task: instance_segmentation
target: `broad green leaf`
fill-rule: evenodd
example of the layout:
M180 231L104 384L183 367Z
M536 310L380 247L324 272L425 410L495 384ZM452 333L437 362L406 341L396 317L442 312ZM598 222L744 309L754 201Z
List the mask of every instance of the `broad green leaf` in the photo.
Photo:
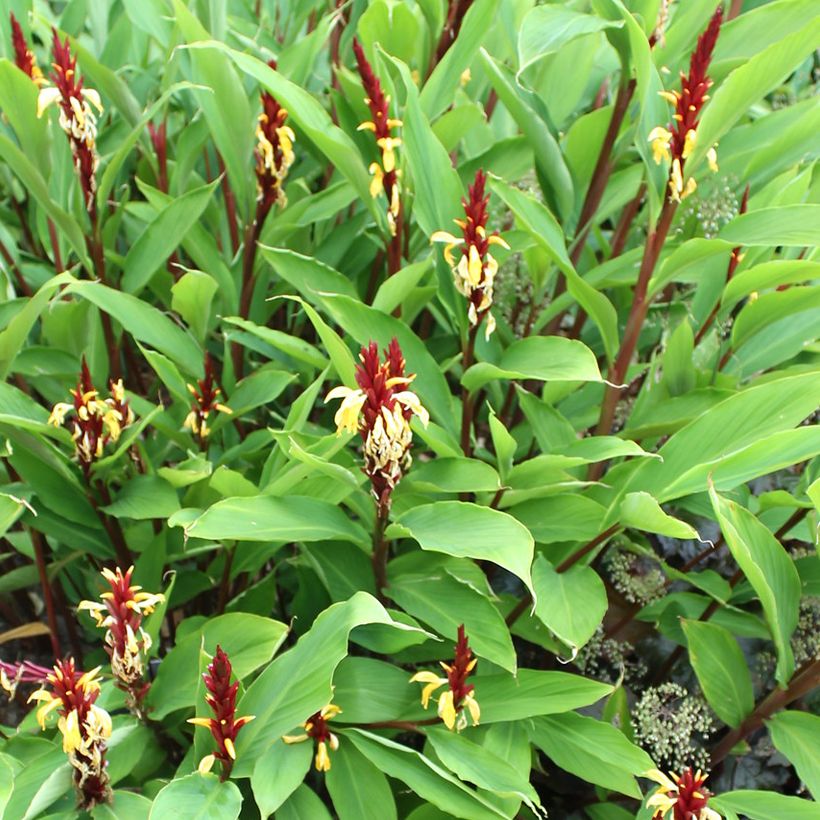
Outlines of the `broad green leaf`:
M321 295L338 294L358 298L357 292L352 282L336 270L313 257L299 254L287 249L274 248L262 245L259 249L263 257L266 258L276 273L295 288L309 301L314 304L321 304Z
M319 541L337 538L364 544L370 540L361 526L350 520L340 508L327 502L303 496L291 496L280 498L263 495L249 498L228 498L215 504L185 526L186 536L210 540L267 541Z
M533 566L533 585L538 596L535 614L558 638L570 647L573 657L590 639L602 621L607 609L607 595L603 582L595 571L586 566L575 566L563 573L557 573L543 555L539 555Z
M171 289L172 293L171 308L184 319L191 329L196 339L204 345L211 309L211 303L219 288L218 282L212 277L200 271L194 270L189 270L181 276Z
M620 522L623 526L642 531L659 534L678 539L700 539L697 531L689 524L665 513L657 502L649 493L643 492L626 493L621 503Z
M241 811L242 797L240 790L235 784L229 781L222 782L215 774L201 774L197 772L183 777L177 777L159 791L153 802L149 819L159 820L171 816L186 820L235 820Z
M798 204L759 209L737 216L721 229L717 238L727 242L734 246L764 246L775 245L790 247L817 246L820 241L820 204Z
M198 677L198 662L201 646L212 656L219 644L230 657L235 678L241 680L271 659L286 636L288 628L280 622L248 613L229 613L205 621L200 627L178 639L177 644L163 659L149 695L153 718L160 719L174 711L194 705Z
M274 742L332 700L331 682L335 668L347 654L349 633L358 626L374 623L385 624L399 630L418 631L393 620L377 600L365 592L358 592L347 601L331 605L316 618L311 629L302 636L294 647L275 659L248 688L238 705L239 714L253 714L257 718L244 728L237 741L237 776L249 775L257 759L263 756Z
M258 758L250 779L251 788L263 820L267 820L296 790L305 778L313 763L314 751L312 743L304 743L288 745L278 739L267 751L265 755Z
M778 713L766 722L775 748L785 756L792 763L800 778L804 782L815 797L820 796L820 716L806 712L790 710Z
M326 777L326 783L337 817L341 820L396 820L397 814L394 797L387 779L379 767L372 762L359 751L354 744L341 742L337 751L332 753L332 766Z
M436 458L436 459L416 466L403 480L401 488L425 492L445 492L449 493L472 492L495 492L501 487L499 477L491 466L477 459L459 458Z
M352 724L365 724L373 722L419 717L424 714L419 701L417 684L410 684L410 673L404 669L371 657L349 656L340 662L333 676L334 703L342 709L341 722ZM405 641L415 633L401 633L388 626L377 625L356 628L356 643L362 647L370 643L367 636L377 630ZM427 637L427 633L419 632L415 634L418 643ZM390 610L391 617L398 619L400 611ZM410 624L412 620L404 613L403 622Z
M415 507L400 517L397 523L390 528L394 534L414 538L423 549L455 556L490 561L507 570L521 579L535 597L530 572L534 548L533 539L528 530L512 516L490 508L457 501L441 501Z
M276 813L277 820L331 820L331 816L321 799L306 784L301 784Z
M817 802L763 790L737 790L723 793L710 799L710 805L718 811L732 811L751 820L817 820Z
M32 162L46 164L48 151L47 118L36 116L39 90L38 86L21 70L12 62L2 57L0 61L0 107L17 135L18 141L25 154Z
M753 514L736 503L720 497L711 486L709 492L714 511L730 551L759 598L777 650L776 680L785 687L794 672L794 660L790 639L797 623L801 587L800 580L793 562L768 528L755 518Z
M594 500L581 495L558 495L527 501L510 508L510 512L528 528L537 543L552 543L564 541L579 541L590 540L600 533L606 511L604 507Z
M112 503L102 508L104 512L117 518L140 520L171 517L179 508L179 501L173 486L160 477L148 475L137 475L130 480L116 496Z
M773 260L736 273L726 286L721 302L722 310L728 310L749 294L782 285L806 282L820 278L820 263L803 260Z
M497 379L534 379L544 381L601 381L601 376L595 356L583 343L557 336L548 337L534 336L514 341L502 354L497 364L480 362L470 367L462 377L462 383L471 393L489 381Z
M755 706L751 679L743 653L734 637L724 628L713 623L683 619L681 623L687 641L690 661L708 702L719 718L731 727L737 727Z
M804 60L816 49L820 39L820 19L810 17L805 20L804 26L758 53L730 74L717 89L705 109L697 130L697 143L687 163L687 167L695 168L705 156L709 148L721 139L751 107L777 86Z
M148 820L153 801L142 795L122 789L113 791L112 805L102 804L95 807L91 813L92 820Z
M584 780L639 799L642 793L633 777L656 767L647 753L628 740L622 731L608 723L571 712L533 719L529 732L532 740L557 765Z
M137 294L149 283L156 272L183 240L189 230L198 220L206 208L219 181L219 180L189 191L174 199L157 214L131 246L123 263L124 273L121 282L122 289L130 293Z
M342 742L349 741L385 774L406 784L413 793L435 805L450 816L470 818L474 820L503 817L505 816L489 802L483 794L473 791L446 770L415 750L369 732L361 730L346 730Z
M538 813L536 807L540 806L539 796L528 781L527 777L521 775L509 762L465 736L442 727L427 730L427 738L440 761L462 780L472 783L479 788L504 796L513 796L523 801L534 813Z

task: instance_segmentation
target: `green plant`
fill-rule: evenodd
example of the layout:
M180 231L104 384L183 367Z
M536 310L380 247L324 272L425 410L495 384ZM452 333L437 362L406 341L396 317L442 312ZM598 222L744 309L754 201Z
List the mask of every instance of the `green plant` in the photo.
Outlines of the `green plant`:
M817 521L820 387L816 56L820 31L813 0L582 0L539 4L531 0L228 0L114 0L108 3L9 1L0 32L0 263L6 294L0 308L0 525L0 683L9 696L0 720L0 817L91 817L464 818L812 818L820 786Z

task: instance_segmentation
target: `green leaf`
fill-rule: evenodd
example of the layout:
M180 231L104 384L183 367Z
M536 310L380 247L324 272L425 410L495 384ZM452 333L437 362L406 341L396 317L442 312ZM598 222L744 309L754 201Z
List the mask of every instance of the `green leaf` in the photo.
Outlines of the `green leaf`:
M711 486L708 491L714 511L730 551L759 598L777 650L776 680L785 687L794 672L794 658L790 643L790 638L797 624L801 585L797 570L789 556L767 527L757 520L753 514L736 503L720 497Z
M238 705L238 714L253 714L257 718L246 726L238 738L236 775L243 776L250 774L257 759L265 754L274 742L331 701L332 695L331 682L335 668L347 654L349 634L355 627L373 623L384 624L400 630L419 631L393 620L377 600L365 592L358 592L347 601L333 604L322 612L293 648L274 660L248 688Z
M72 292L91 302L114 318L130 333L138 340L154 347L180 366L188 373L201 375L203 355L195 340L158 309L130 294L124 293L97 282L76 281L65 290Z
M331 816L321 799L307 785L301 784L276 813L276 820L331 820Z
M158 820L172 816L189 820L236 820L239 816L242 804L242 796L238 787L230 781L223 782L214 774L201 774L197 772L183 777L177 777L159 791L153 802L149 820Z
M559 494L518 504L509 511L529 529L537 543L552 543L564 541L583 541L592 539L601 532L606 510L600 503L581 495L567 495Z
M812 204L798 204L759 209L737 216L725 225L718 234L717 238L733 246L768 246L799 247L820 245L820 205Z
M549 337L531 336L514 342L503 352L497 365L487 362L480 362L467 369L461 380L466 389L473 392L489 381L496 379L533 379L543 381L563 381L594 382L601 381L601 376L594 353L581 342L556 336Z
M509 762L493 752L474 742L466 736L441 727L428 729L427 738L440 761L462 780L472 783L480 788L504 796L513 796L522 801L537 815L540 804L539 796L530 784L526 776L522 776Z
M181 276L171 289L172 293L171 308L181 316L190 327L194 336L200 343L204 345L211 309L212 300L219 289L218 282L211 276L200 271L194 270L189 270Z
M474 820L484 820L506 816L497 809L479 792L473 791L444 769L419 752L372 733L361 730L346 730L343 741L348 740L379 769L389 776L405 783L413 793L435 805L450 816L470 818Z
M124 273L121 282L122 289L136 295L149 283L156 272L180 244L192 226L197 222L207 206L216 187L219 183L218 179L210 183L182 194L160 210L130 247L123 263Z
M791 761L800 778L816 798L820 795L820 716L806 712L790 711L783 711L768 720L767 725L775 748Z
M388 530L388 537L405 536L414 538L423 549L452 555L490 561L519 577L535 598L530 571L533 558L534 543L529 531L510 515L490 508L457 501L441 501L415 507L404 514Z
M694 169L705 156L709 148L719 141L750 108L778 85L804 60L815 50L820 39L820 18L806 18L804 26L758 53L747 62L731 73L717 89L705 109L697 130L697 143L687 163L687 168Z
M751 679L743 653L735 639L728 630L714 623L682 619L681 623L688 645L689 657L707 701L721 720L728 725L736 728L754 708L754 697Z
M338 820L396 820L397 814L394 797L387 779L380 769L359 751L354 744L341 742L337 751L332 753L332 766L326 777L326 783Z
M729 792L710 798L709 804L719 811L731 811L742 815L750 820L817 820L817 803L799 798L762 790L738 790Z
M160 477L148 475L137 475L130 480L117 495L112 503L102 508L104 512L117 518L126 518L140 520L171 517L179 508L179 501L173 486Z
M19 143L26 155L33 162L40 164L48 157L47 119L36 117L39 92L38 86L21 70L12 62L4 58L0 62L0 106L17 136Z
M403 479L402 490L411 489L423 492L445 492L449 493L472 492L496 492L500 487L499 476L491 466L477 459L457 458L438 458L417 466Z
M612 693L613 686L565 672L519 669L517 675L483 675L475 679L476 697L481 707L481 724L487 724L521 720L538 716L561 713L591 705Z
M587 643L603 620L608 605L606 591L603 582L595 571L588 567L576 565L563 573L557 573L543 555L539 555L533 566L533 584L538 596L535 614L559 639L569 646L574 657L578 650Z
M685 540L690 539L700 539L697 531L690 525L664 512L656 500L648 492L634 492L625 494L621 503L620 522L623 526L642 531L664 535L668 537Z
M258 758L250 779L251 788L263 820L271 816L295 792L307 775L313 762L313 744L305 743L288 745L278 739L267 751L265 755Z
M327 502L303 496L290 496L283 498L262 495L254 497L228 498L215 504L185 526L186 536L218 541L223 540L254 541L318 541L338 538L364 544L370 541L362 527L350 520L340 508Z
M633 777L656 767L647 753L628 740L622 731L607 723L571 712L533 719L530 730L531 740L557 765L588 782L640 799L642 793Z
M148 820L152 806L152 801L143 795L123 790L114 790L112 804L100 804L91 811L91 817L95 820Z
M178 638L176 645L163 659L149 694L153 719L161 719L175 710L194 706L198 677L198 663L201 647L212 656L220 644L230 657L236 679L241 680L268 661L284 640L288 630L285 625L277 621L248 613L229 613L205 621L200 627Z
M321 303L320 295L339 294L358 299L357 291L351 281L336 270L313 257L303 255L287 249L281 249L260 245L259 249L277 273L286 281L293 286L309 301L314 304Z

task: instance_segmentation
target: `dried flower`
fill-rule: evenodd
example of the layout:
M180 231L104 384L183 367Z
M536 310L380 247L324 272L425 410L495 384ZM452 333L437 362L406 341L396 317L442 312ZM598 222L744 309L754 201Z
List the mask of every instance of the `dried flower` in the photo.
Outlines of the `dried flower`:
M431 241L447 243L444 252L445 257L453 272L457 289L468 299L468 317L471 325L476 326L487 316L485 335L487 339L495 329L495 319L489 311L493 301L494 280L499 266L489 250L491 245L498 245L509 250L508 244L495 232L487 236L486 227L488 212L489 194L485 194L486 175L479 168L467 199L462 199L465 215L465 220L454 220L462 230L464 236L460 238L446 231L437 231L432 234ZM461 256L456 263L452 251L457 246L461 246Z
M189 428L203 446L210 433L208 425L208 420L212 412L221 412L231 415L233 410L218 401L222 391L217 385L211 358L206 353L204 369L204 378L197 381L197 385L187 384L188 389L193 397L192 408L184 422L184 427Z
M669 682L646 690L631 712L636 741L648 751L655 761L671 769L680 769L692 764L705 767L709 758L703 743L715 730L715 723L711 713L702 698L690 695L681 685Z
M50 670L28 661L10 663L0 660L0 687L8 693L9 698L13 698L20 683L41 683L46 680Z
M433 693L442 686L449 686L438 698L438 714L448 729L460 731L468 725L467 713L469 713L473 726L478 725L480 717L480 708L474 694L474 686L466 682L476 667L477 659L473 657L463 625L459 625L454 660L451 665L441 662L441 666L447 674L445 678L432 671L419 671L411 677L410 682L420 682L426 684L422 691L421 700L422 706L426 709Z
M98 627L106 629L105 648L111 660L111 668L120 688L126 692L128 706L138 715L142 715L142 703L151 685L145 681L143 658L151 648L151 638L141 627L143 617L152 613L155 607L165 600L163 595L146 592L139 586L130 584L134 569L132 565L124 574L118 566L114 572L106 568L101 573L110 586L110 590L100 594L102 602L84 600L78 605L78 609L89 611L94 618Z
M286 744L291 744L303 742L309 739L316 741L315 767L319 771L325 772L331 769L331 761L328 749L335 752L339 746L339 741L337 736L328 730L328 721L341 713L341 709L333 704L329 704L309 718L303 725L305 734L294 736L285 735L282 739Z
M674 122L667 128L659 126L653 129L648 138L651 143L655 162L659 164L662 160L671 160L669 194L672 200L679 201L693 193L697 186L694 178L685 179L684 172L685 161L695 148L699 118L704 103L709 99L707 92L713 83L707 74L722 22L722 6L718 6L707 27L698 39L696 47L691 56L688 76L681 73L681 91L661 91L661 95L675 107ZM718 171L716 150L712 146L707 153L707 159L711 170Z
M58 103L60 107L59 123L69 139L75 166L79 175L86 207L92 218L96 215L94 196L96 189L96 173L99 162L96 146L97 129L96 116L91 105L101 114L103 109L100 97L97 91L83 87L83 78L76 72L76 57L72 57L68 38L61 44L57 31L53 28L53 63L54 71L50 76L55 85L46 87L39 92L38 118L49 105Z
M255 152L259 211L257 222L263 222L273 204L277 203L283 208L287 202L283 187L285 179L294 160L293 144L295 136L291 128L285 124L289 112L268 92L264 90L261 94L262 109L256 130L257 146ZM276 70L276 62L272 60L267 65Z
M112 726L110 715L103 709L94 704L101 690L97 677L99 667L85 674L76 669L74 661L71 657L66 661L58 661L47 677L48 688L44 687L32 693L29 700L43 703L37 710L37 719L41 729L45 729L45 721L48 714L57 709L59 713L58 728L63 737L63 748L74 771L74 782L77 790L80 807L89 811L96 805L110 801L111 793L105 758L107 746L106 741L111 736Z
M381 164L375 161L368 167L373 178L370 188L371 196L375 199L384 190L388 204L387 216L391 235L395 235L401 207L399 185L395 149L402 144L401 137L392 134L393 130L402 126L402 120L389 117L390 97L384 94L379 80L375 75L360 43L354 37L353 48L363 86L366 93L365 102L370 109L372 120L362 122L357 130L368 130L374 133L376 144L381 152Z
M77 455L86 474L92 462L102 456L105 444L118 441L123 429L133 422L134 414L126 399L123 385L121 380L109 382L111 396L103 401L93 383L85 358L83 356L80 376L76 388L70 391L74 398L73 403L60 402L55 404L47 422L56 427L64 427L69 412L74 414L69 423Z
M10 12L10 18L12 38L12 42L15 58L15 64L21 70L37 85L43 85L45 80L34 55L27 43L21 27L13 12Z
M229 777L236 757L235 741L239 731L255 717L253 716L236 717L236 697L239 685L238 680L231 684L232 666L227 655L217 644L216 652L203 677L207 689L206 700L214 713L214 718L197 717L189 719L189 723L207 728L211 733L217 745L216 754L206 756L200 764L200 771L209 771L215 759L221 762L223 781Z
M342 399L342 403L335 415L338 433L359 431L364 442L365 474L370 478L374 497L382 510L389 509L391 492L411 464L410 447L413 438L409 422L414 414L426 425L430 417L416 394L405 389L415 378L415 374L405 375L405 360L397 339L393 338L389 346L384 352L385 362L380 361L377 343L373 342L361 349L360 358L361 364L356 371L357 390L342 385L332 389L325 398L325 402L335 399Z
M659 787L646 803L647 808L654 808L653 820L663 820L672 811L671 820L721 820L721 815L707 805L712 793L703 787L707 777L700 770L693 772L691 768L687 768L679 775L671 772L669 777L657 768L646 772L644 776L658 783Z

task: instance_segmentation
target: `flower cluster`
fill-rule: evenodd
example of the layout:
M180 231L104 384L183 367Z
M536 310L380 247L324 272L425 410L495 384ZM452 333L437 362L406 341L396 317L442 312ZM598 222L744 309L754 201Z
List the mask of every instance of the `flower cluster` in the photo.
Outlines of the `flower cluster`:
M310 739L316 742L315 766L318 771L327 772L331 767L331 762L328 750L337 751L339 744L338 737L329 730L327 723L341 712L341 708L333 704L329 704L313 715L303 724L304 734L293 736L286 735L281 739L287 744L301 743Z
M229 778L233 763L236 759L235 741L239 731L255 717L253 716L236 717L236 697L239 685L238 681L231 683L232 667L227 655L217 644L216 652L203 677L207 690L206 701L215 715L211 718L199 717L188 719L189 723L205 727L210 731L217 746L215 754L206 756L200 764L200 771L209 771L215 760L220 760L223 780Z
M0 687L8 693L9 698L13 698L20 683L41 683L46 680L50 670L28 661L10 663L0 660Z
M29 699L43 703L37 711L37 719L41 729L45 728L46 717L56 709L59 713L58 728L63 738L63 748L74 771L74 780L81 808L89 810L96 805L110 801L111 794L105 759L107 740L111 735L112 727L110 715L95 704L101 688L97 676L100 667L84 674L75 667L74 659L65 661L58 661L47 677L47 685L34 692Z
M645 661L639 657L632 643L606 637L603 625L599 625L592 637L582 648L574 660L574 665L586 676L608 683L615 684L620 680L633 684L640 682L648 673L648 667Z
M141 704L150 686L144 679L143 657L151 648L151 639L141 626L143 617L152 613L155 607L165 600L163 595L146 592L140 587L131 583L134 569L132 565L124 574L118 566L113 572L105 567L101 573L111 589L99 595L103 602L81 601L77 609L89 611L94 618L98 627L106 629L105 647L110 659L113 674L121 688L126 692L129 708L141 714Z
M262 111L259 116L256 133L257 139L257 146L255 151L258 200L261 213L257 221L262 222L272 206L277 203L284 208L287 202L283 187L285 179L294 160L293 144L295 137L291 128L285 124L289 112L269 93L265 91L261 92ZM276 70L276 62L271 60L267 65Z
M631 712L636 741L647 750L655 761L674 769L680 769L691 763L705 766L708 762L708 754L702 742L715 731L716 726L710 710L702 699L691 695L679 684L669 682L646 690Z
M381 152L381 163L373 162L368 168L373 177L370 188L371 196L375 199L383 191L386 196L388 204L387 216L391 234L395 236L401 207L400 198L399 171L396 167L396 159L395 148L401 145L401 138L392 134L394 129L402 127L402 120L389 117L390 97L384 94L380 81L375 75L360 43L354 37L353 48L363 86L366 93L365 102L370 109L372 120L361 123L359 129L373 132L377 145Z
M656 561L648 556L624 550L610 550L604 561L614 588L630 603L637 603L644 606L662 597L666 588L666 578Z
M647 772L645 776L659 784L659 788L646 802L647 808L656 809L652 820L663 820L668 816L673 820L721 820L721 814L708 807L708 801L712 794L703 785L708 777L699 770L694 773L691 768L687 768L679 775L672 773L668 776L657 769Z
M10 17L12 40L16 66L26 74L32 81L38 85L42 85L45 81L42 72L37 64L36 58L28 46L21 27L13 12L11 12Z
M456 287L468 300L468 317L471 325L478 326L486 314L485 336L489 338L495 328L495 319L489 311L493 301L494 280L498 269L497 262L489 251L490 245L498 245L509 250L507 243L495 232L489 235L486 231L488 212L489 194L485 194L486 177L483 171L478 169L473 185L469 187L468 198L462 200L466 218L455 220L464 235L460 238L444 230L434 232L430 241L447 243L444 252L446 260L453 270ZM453 253L455 247L461 247L461 255L456 263Z
M92 462L102 456L105 444L118 441L123 429L133 422L134 414L126 399L122 381L110 382L110 397L104 400L99 397L99 392L95 387L84 356L77 387L69 392L75 397L73 403L60 402L55 404L47 422L56 427L64 427L69 412L74 414L69 423L77 454L86 473Z
M474 694L474 686L467 683L467 678L473 673L478 659L473 656L465 632L464 625L459 625L453 664L440 663L447 676L442 678L438 673L430 671L421 671L413 675L409 682L420 682L426 684L422 691L421 700L422 706L426 709L433 693L443 685L449 687L438 697L438 714L449 730L462 731L468 724L467 712L469 713L473 726L478 725L480 717L480 708Z
M411 464L410 446L412 442L412 433L409 422L413 415L417 415L426 427L430 417L416 394L405 389L415 379L415 374L405 375L405 359L395 336L384 353L385 360L381 363L377 344L373 342L361 349L360 358L361 364L356 371L357 390L342 385L332 389L325 398L325 402L335 399L342 399L342 403L335 415L338 433L359 431L364 443L365 466L364 471L371 481L372 491L381 511L389 510L391 493Z
M696 47L691 56L688 76L681 72L681 91L665 91L660 93L674 106L673 123L667 128L656 126L649 135L655 161L671 160L669 194L672 200L680 201L695 191L697 184L693 178L686 179L684 175L685 162L694 149L697 138L697 128L701 111L708 98L707 92L712 83L707 74L722 22L722 6L718 6L708 26L698 39ZM715 148L711 147L706 155L711 170L717 171L717 157Z
M94 89L83 88L83 80L76 71L76 57L72 57L68 37L62 44L55 28L53 32L53 72L50 77L55 85L42 88L38 102L38 117L50 104L60 104L59 124L69 139L76 169L79 176L87 210L93 217L95 213L96 172L99 162L96 146L97 126L92 104L100 114L103 109L99 94Z
M194 435L198 437L200 445L204 445L210 431L208 420L212 412L221 412L231 415L233 410L220 402L221 390L217 385L216 379L211 358L206 354L204 368L204 378L197 381L197 385L187 384L187 387L193 398L192 408L184 422L184 427L190 429Z

